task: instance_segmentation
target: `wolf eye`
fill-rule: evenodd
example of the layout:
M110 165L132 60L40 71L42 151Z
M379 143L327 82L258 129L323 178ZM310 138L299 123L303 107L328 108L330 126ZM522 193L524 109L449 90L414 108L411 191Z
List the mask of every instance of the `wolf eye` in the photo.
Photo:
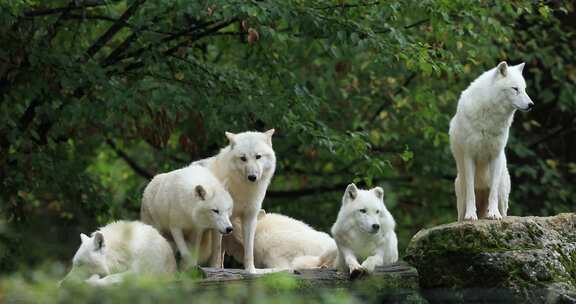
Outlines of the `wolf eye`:
M217 209L212 209L212 210L215 214L219 214L219 210Z
M381 212L378 210L376 210L376 214L379 214Z
M519 88L517 87L512 87L512 88L515 92L517 95L519 92Z
M259 154L258 154L254 157L257 159L259 159L263 156Z
M241 156L240 159L244 162L248 161L246 160L248 159L244 156Z
M367 210L365 209L360 209L359 212L363 213L367 213Z

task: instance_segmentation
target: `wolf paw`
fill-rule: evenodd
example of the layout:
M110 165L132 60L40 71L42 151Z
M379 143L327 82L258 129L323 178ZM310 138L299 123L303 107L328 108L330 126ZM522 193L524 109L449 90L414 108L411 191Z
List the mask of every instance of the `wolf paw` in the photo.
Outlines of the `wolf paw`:
M358 268L350 269L350 280L353 280L361 278L365 276L368 272L364 267L360 266L356 267Z
M95 274L88 279L84 281L89 285L94 287L102 285L101 283L101 279L100 279L99 275Z
M495 220L499 220L503 218L498 210L489 210L485 217L487 219Z
M378 263L372 259L368 258L370 259L367 259L361 264L362 268L363 268L369 273L375 272L374 271Z
M467 212L464 217L464 221L473 221L478 220L478 218L476 212L471 212L469 213Z
M264 274L268 274L278 272L283 272L294 273L294 269L286 268L265 268L261 269L255 268L252 270L245 270L252 274L260 274L260 275Z

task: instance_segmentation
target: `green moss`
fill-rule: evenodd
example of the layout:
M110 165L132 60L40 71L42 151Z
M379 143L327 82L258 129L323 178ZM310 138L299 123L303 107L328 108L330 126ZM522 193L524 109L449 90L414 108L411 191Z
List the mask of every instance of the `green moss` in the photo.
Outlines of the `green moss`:
M559 275L563 277L569 281L572 286L576 288L576 250L571 250L568 254L559 246L554 247L559 255L559 259L558 260L564 268L565 272Z

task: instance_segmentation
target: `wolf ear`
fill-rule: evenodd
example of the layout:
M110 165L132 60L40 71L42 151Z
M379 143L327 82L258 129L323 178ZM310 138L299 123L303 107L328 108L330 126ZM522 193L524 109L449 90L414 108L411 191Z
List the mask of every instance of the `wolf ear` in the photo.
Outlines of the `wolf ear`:
M520 72L521 74L523 70L525 65L525 62L523 62L521 63L516 66L517 68Z
M94 250L97 251L101 250L105 245L104 242L103 234L99 231L98 231L94 233Z
M264 209L260 209L258 214L257 217L258 220L262 219L266 214L265 210Z
M267 141L267 142L271 147L272 145L272 137L275 132L275 129L271 129L265 132L264 133L266 137Z
M202 200L206 200L207 192L203 186L201 185L197 185L195 188L195 192L198 197Z
M232 148L233 148L235 144L235 140L236 134L229 132L228 133L226 130L225 135L229 141L229 143L231 147Z
M90 240L90 236L89 238L86 234L82 233L80 234L81 242L84 243Z
M354 183L352 183L347 186L344 197L346 202L346 200L352 200L356 199L356 198L358 194L358 189Z
M498 64L497 69L498 74L503 77L506 77L508 72L508 66L506 62L504 61L503 61Z
M384 190L380 187L376 187L372 190L377 198L383 200L384 192Z

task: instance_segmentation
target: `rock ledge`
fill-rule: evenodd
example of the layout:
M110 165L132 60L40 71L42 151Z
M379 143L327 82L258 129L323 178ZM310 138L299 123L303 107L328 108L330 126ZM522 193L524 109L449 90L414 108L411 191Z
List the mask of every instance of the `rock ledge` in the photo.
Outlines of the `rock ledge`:
M569 302L576 301L576 213L566 213L551 217L508 217L500 221L482 220L473 222L453 223L422 230L413 237L407 249L405 260L417 268L422 288L489 288L510 290L520 298L527 299L532 302Z

